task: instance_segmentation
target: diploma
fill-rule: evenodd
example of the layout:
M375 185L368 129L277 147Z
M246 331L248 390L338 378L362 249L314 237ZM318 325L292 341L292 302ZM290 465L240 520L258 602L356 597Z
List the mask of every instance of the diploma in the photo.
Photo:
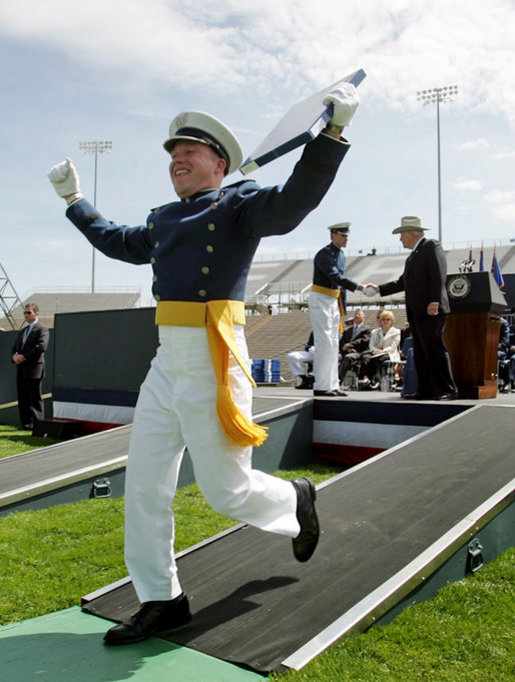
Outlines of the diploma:
M322 103L325 96L341 83L346 82L358 86L366 76L364 70L359 69L296 104L287 112L273 129L244 162L239 169L244 175L269 162L310 141L321 132L333 114L333 104L327 106Z

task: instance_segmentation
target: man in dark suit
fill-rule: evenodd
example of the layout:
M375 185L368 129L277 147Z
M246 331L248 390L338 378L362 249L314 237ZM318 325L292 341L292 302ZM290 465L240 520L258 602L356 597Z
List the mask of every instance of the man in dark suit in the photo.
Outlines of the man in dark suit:
M371 334L371 326L364 324L365 314L362 309L356 309L354 316L353 324L345 329L341 337L339 345L341 357L339 365L339 373L340 381L343 381L346 373L359 359L362 353L368 350Z
M446 256L439 241L424 238L424 231L429 228L423 227L420 218L412 216L402 217L401 226L393 230L393 234L400 234L400 240L405 248L411 249L411 253L407 258L403 274L396 280L377 286L376 290L383 296L404 290L407 314L413 339L414 359L418 377L418 389L416 393L404 397L416 399L450 400L456 398L458 393L452 374L449 355L443 341L443 332L447 314L450 310L445 286L447 271Z
M41 385L45 371L45 364L44 355L49 341L49 329L38 320L39 311L38 304L28 302L25 306L24 314L27 325L19 333L13 348L12 362L17 365L17 385L19 414L22 425L27 429L32 429L36 422L44 419L44 413L43 400L41 392Z

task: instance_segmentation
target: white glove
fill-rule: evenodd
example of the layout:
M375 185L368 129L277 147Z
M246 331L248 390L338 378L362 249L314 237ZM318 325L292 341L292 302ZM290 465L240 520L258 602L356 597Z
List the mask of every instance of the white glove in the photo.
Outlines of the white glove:
M368 297L372 297L378 293L378 289L376 285L374 285L371 283L365 285L362 291L362 293Z
M52 183L58 195L62 197L74 196L75 199L80 198L81 194L79 183L79 177L70 157L63 161L53 166L48 173L48 177Z
M355 86L347 82L343 82L327 94L323 100L323 105L328 105L332 103L334 107L333 115L329 123L339 126L349 126L352 118L360 102Z

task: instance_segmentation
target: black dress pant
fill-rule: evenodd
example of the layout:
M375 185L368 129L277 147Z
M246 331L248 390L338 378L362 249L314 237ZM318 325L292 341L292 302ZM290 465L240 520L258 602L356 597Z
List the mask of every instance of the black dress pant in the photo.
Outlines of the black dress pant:
M18 405L20 419L23 426L34 426L35 422L44 420L44 405L41 390L41 386L43 377L33 378L25 372L18 368L17 379Z
M418 392L429 398L444 394L457 392L457 388L452 375L450 357L443 341L443 335L446 319L444 313L436 316L409 317L410 327L412 332L414 360L418 376Z
M339 367L339 379L341 383L343 381L347 371L352 370L359 371L359 361L362 353L356 352L347 352L342 355L340 360Z

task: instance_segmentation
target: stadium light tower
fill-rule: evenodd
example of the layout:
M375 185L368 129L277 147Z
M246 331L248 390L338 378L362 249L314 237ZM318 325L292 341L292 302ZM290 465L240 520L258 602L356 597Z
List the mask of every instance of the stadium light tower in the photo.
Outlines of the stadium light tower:
M112 141L96 141L83 141L79 143L79 149L86 154L94 154L95 159L94 168L94 206L96 209L97 195L97 181L98 159L98 154L107 153L112 149ZM92 257L92 268L91 291L93 294L95 290L95 249L93 246Z
M437 153L438 175L438 239L442 243L442 237L441 182L441 163L440 140L440 103L452 101L454 97L458 94L458 85L452 85L417 92L417 100L425 106L436 103L437 113Z

